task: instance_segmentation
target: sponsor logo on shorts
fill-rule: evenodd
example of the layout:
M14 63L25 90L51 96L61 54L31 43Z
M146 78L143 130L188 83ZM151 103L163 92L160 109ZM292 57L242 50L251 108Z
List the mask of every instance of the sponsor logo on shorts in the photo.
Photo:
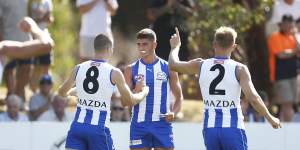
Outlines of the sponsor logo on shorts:
M130 145L134 146L132 145L138 145L142 144L142 140L140 139L138 140L132 140L130 141Z

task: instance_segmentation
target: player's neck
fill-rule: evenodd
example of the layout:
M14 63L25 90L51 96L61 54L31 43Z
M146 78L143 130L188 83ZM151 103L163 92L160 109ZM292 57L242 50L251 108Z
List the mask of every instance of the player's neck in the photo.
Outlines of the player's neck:
M96 54L95 56L95 60L99 60L108 61L109 57L109 55L105 53L100 53L102 54Z
M230 58L231 57L231 53L230 53L225 50L216 50L215 52L215 56L214 54L215 58Z
M142 58L142 61L147 64L153 64L158 58L155 54L153 55L149 55Z

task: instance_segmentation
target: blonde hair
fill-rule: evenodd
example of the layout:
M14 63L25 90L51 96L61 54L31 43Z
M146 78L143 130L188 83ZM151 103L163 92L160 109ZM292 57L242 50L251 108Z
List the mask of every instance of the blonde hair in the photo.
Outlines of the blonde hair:
M233 28L224 26L219 27L216 31L214 36L214 40L220 47L224 48L228 48L235 43L235 41L237 37L237 33Z

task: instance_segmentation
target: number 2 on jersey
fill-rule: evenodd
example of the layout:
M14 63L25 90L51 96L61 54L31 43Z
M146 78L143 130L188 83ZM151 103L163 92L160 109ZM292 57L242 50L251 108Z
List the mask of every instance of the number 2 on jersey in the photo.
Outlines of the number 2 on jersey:
M83 86L84 91L90 94L93 94L97 92L99 88L99 84L97 79L99 75L99 71L97 67L95 66L93 66L89 68L86 73L86 78L84 79ZM92 88L90 88L89 84L92 83ZM92 73L93 71L93 75Z
M212 95L225 95L225 90L223 89L216 89L217 85L221 82L224 77L225 72L225 68L220 64L217 64L213 66L210 70L211 71L215 71L217 69L219 70L219 74L218 75L211 83L209 87L209 94Z

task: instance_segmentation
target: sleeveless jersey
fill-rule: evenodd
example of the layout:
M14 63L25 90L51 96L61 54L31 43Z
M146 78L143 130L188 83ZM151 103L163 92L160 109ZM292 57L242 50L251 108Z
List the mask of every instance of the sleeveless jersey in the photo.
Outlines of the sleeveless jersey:
M237 128L244 129L243 116L240 103L241 88L238 80L237 79L237 67L240 63L230 59L218 58L212 58L210 59L204 60L202 65L199 79L199 83L202 95L205 108L204 117L204 128L212 128L216 127L225 128Z
M151 64L147 64L141 59L137 61L131 65L132 69L132 82L134 87L136 83L140 78L144 78L145 85L149 86L149 93L145 99L141 102L133 107L132 115L132 119L131 119L133 123L148 122L158 121L162 121L165 119L160 115L165 113L170 112L170 107L169 92L170 94L169 78L168 63L160 58Z
M81 123L103 126L107 126L110 120L110 107L111 97L114 91L115 87L111 81L111 74L114 67L104 61L100 60L93 60L87 61L79 64L79 68L76 75L76 89L78 98L77 109L74 121Z

